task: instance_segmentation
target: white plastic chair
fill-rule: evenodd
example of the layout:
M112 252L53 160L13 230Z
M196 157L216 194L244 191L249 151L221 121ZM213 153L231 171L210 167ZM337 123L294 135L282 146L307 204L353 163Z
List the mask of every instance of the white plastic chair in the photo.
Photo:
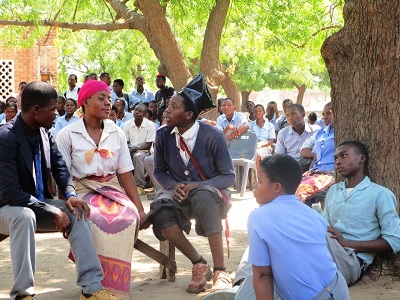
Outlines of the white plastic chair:
M240 189L240 197L243 197L245 192L248 178L248 174L250 169L254 169L256 174L257 179L256 160L257 155L256 152L258 139L256 133L248 131L241 135L237 138L232 139L229 144L229 148L233 162L234 166L239 166L243 167L243 172L239 178L241 178Z

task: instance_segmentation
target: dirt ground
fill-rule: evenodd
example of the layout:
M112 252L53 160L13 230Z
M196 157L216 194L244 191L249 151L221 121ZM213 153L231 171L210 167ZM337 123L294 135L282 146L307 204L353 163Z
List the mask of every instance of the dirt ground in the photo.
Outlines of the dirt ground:
M43 300L61 300L78 299L80 290L76 283L76 274L74 265L67 257L69 248L67 241L63 239L59 233L37 235L37 267L35 281L37 295L34 299ZM138 251L133 252L132 265L131 286L129 295L124 299L159 299L178 300L202 298L203 295L188 294L185 290L191 274L191 264L178 250L176 254L178 270L175 283L158 278L158 264ZM247 245L247 238L246 223L249 212L257 206L251 192L246 192L245 197L240 198L238 193L233 193L233 205L229 215L229 219L231 230L231 257L226 259L228 270L234 272ZM382 276L376 281L365 278L350 289L351 299L400 299L400 282L388 276ZM9 244L8 239L0 243L0 299L9 299L8 294L13 282L11 268ZM212 261L207 240L191 233L189 239L198 248L200 253L210 262ZM151 229L139 233L140 238L153 247L158 247L158 242L154 237ZM144 195L142 199L147 210L150 203ZM212 287L210 282L208 288Z

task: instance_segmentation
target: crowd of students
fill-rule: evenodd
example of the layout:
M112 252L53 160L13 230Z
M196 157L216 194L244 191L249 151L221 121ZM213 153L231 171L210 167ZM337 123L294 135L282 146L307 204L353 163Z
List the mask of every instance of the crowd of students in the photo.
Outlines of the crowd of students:
M128 293L130 280L121 280L109 270L120 269L120 276L130 277L132 250L139 230L152 226L157 240L169 240L193 264L192 275L187 290L190 294L205 291L208 280L213 279L211 299L225 299L227 293L236 299L349 299L347 285L354 284L370 265L376 252L396 252L400 250L400 222L396 210L397 200L389 190L370 181L368 177L368 151L361 142L351 141L334 146L334 119L331 102L325 105L319 123L312 114L306 118L304 108L288 99L283 101L283 115L279 115L276 101L268 103L267 107L248 101L245 105L248 115L236 111L235 102L231 97L218 99L218 117L215 123L200 116L203 110L215 107L202 75L198 75L178 93L165 86L165 77L160 74L155 77L159 91L154 94L144 88L144 78L136 77L136 89L129 95L123 93L124 82L117 78L112 85L109 73L101 73L100 80L92 73L80 88L76 87L77 76L69 74L67 91L60 97L51 86L41 82L33 82L23 86L19 100L7 99L3 124L0 128L0 215L0 233L10 235L10 242L14 280L10 295L11 299L33 299L35 260L34 234L36 229L48 229L55 226L70 241L72 258L76 264L82 299L118 299L104 287ZM228 148L229 142L250 129L258 135L258 181L255 186L254 197L261 206L250 214L248 222L249 246L243 257L233 284L225 266L221 220L226 218L230 205L230 188L236 179ZM184 235L190 232L192 219L196 219L195 234L207 237L213 262L213 268ZM149 212L145 212L139 196L144 192L146 171L155 185L156 193ZM54 199L47 183L51 174L56 182L63 201ZM303 203L324 202L323 216ZM346 181L332 185L334 168ZM318 186L318 179L327 175L332 177L330 184ZM299 193L310 185L313 192Z

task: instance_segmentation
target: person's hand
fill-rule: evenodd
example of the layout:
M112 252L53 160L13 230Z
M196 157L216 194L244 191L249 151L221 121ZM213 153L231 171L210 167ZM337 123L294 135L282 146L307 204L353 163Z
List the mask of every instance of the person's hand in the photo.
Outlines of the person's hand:
M76 212L74 208L75 207L77 208L78 212L78 220L81 220L82 214L83 211L84 213L84 219L87 220L90 218L90 209L86 202L85 201L74 196L70 196L66 202L66 206L72 214L75 214Z
M59 209L54 218L54 221L56 225L57 230L62 233L65 234L66 230L69 228L70 224L70 220L68 216L63 212L60 210Z
M178 202L181 203L184 199L186 195L185 191L183 189L185 186L185 184L181 183L177 183L174 188L173 191L173 199Z
M342 236L341 232L331 225L329 226L328 226L327 230L330 234L330 238L336 239L342 247L346 247L346 244L347 240Z
M140 220L139 229L139 230L146 229L151 225L148 223L144 223L144 221L147 216L147 214L143 211L139 211Z
M185 195L182 201L182 202L186 200L189 194L190 190L194 189L195 188L199 187L199 184L197 183L192 183L185 185L183 189L183 190L185 193Z

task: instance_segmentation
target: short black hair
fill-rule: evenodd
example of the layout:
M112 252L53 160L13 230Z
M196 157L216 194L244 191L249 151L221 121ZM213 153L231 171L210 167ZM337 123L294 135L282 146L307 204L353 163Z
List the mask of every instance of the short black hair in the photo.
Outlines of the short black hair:
M60 94L57 98L57 101L61 100L64 104L66 101L65 97L61 95Z
M315 123L317 119L317 114L315 112L311 112L310 114L309 112L308 118L311 122Z
M235 103L233 99L229 97L225 98L224 97L223 101L227 101L225 100L231 101L234 106L235 104Z
M4 108L5 110L9 107L10 107L14 108L17 113L18 109L18 108L16 103L12 101L7 103L6 103ZM1 102L1 103L5 104L2 102Z
M297 110L301 113L305 113L305 111L304 107L300 104L294 103L296 104L290 104L287 108L287 109L291 108L295 110Z
M287 103L292 104L293 104L293 101L290 99L284 99L282 103L282 105Z
M149 102L149 106L150 104L151 103L155 103L157 106L157 101L156 100L152 100L150 101Z
M22 85L27 85L27 82L23 81L19 83L19 87Z
M111 110L115 111L115 112L118 116L118 108L114 105L113 104Z
M10 96L6 99L6 103L8 103L10 101L14 102L18 102L18 101L14 96Z
M77 101L75 99L71 98L67 98L65 101L66 104L66 101L72 101L75 107L77 107Z
M124 107L126 107L126 103L124 99L120 98L119 98L115 100L114 103L114 105L116 101L121 101L122 102Z
M265 113L265 109L263 105L262 104L258 104L256 105L255 105L254 109L258 108L256 107L261 107L261 108Z
M73 76L76 81L78 80L77 75L75 74L69 74L68 77L69 77Z
M109 76L111 75L107 72L102 72L100 75L100 79L106 77L104 76Z
M260 169L269 179L273 183L280 183L284 190L286 194L294 194L296 191L302 179L302 173L301 168L299 164L295 159L288 155L284 154L276 154L269 156L265 157L260 163Z
M115 83L119 84L123 89L124 87L124 81L121 79L115 79L114 82Z
M252 103L254 106L255 104L253 101L249 100L244 103L245 107L248 103Z
M364 171L367 175L368 171L369 157L369 153L365 145L362 143L358 141L344 141L346 142L342 142L338 147L345 146L353 148L356 150L358 154L363 155L365 156L364 169Z
M53 101L55 102L57 98L57 93L55 89L50 85L44 82L38 81L34 81L27 84L22 93L21 98L21 110L25 113L29 111L33 106L37 105L40 107L44 107L48 105Z
M153 114L152 112L149 108L146 112L146 115L147 113L149 118L150 118L154 115ZM160 77L159 75L158 77Z

